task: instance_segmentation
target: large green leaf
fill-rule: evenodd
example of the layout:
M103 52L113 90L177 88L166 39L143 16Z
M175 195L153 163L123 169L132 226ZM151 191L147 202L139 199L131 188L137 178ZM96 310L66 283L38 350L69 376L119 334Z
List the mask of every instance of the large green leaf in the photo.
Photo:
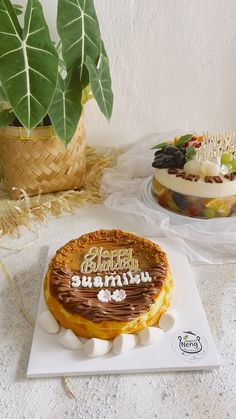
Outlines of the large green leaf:
M57 88L49 111L49 115L53 126L57 134L63 143L66 145L70 142L76 130L81 114L82 109L81 100L82 90L80 90L78 83L78 72L71 71L68 75L64 81L60 75L59 75Z
M97 68L92 59L89 57L86 58L86 65L88 69L89 73L91 86L94 98L95 98L101 111L109 121L110 117L111 118L113 106L113 94L111 84L111 79L108 59L101 54Z
M83 87L87 85L89 81L88 74L85 63L87 54L95 61L98 59L100 52L100 31L93 0L58 0L58 6L57 27L62 43L62 54L68 70L76 66L79 68L79 74Z
M106 51L104 43L102 39L100 39L100 53L108 60L109 60L108 58L107 51Z
M9 0L0 0L0 79L2 87L15 114L25 128L29 131L39 123L48 111L53 97L57 82L58 56L51 40L46 22L43 15L42 7L39 0L28 0L25 16L23 31L20 26L14 9Z

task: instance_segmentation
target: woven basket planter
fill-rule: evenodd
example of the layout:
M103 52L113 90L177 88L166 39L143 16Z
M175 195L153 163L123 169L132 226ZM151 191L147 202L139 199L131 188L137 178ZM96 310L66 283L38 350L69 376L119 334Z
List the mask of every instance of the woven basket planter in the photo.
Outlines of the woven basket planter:
M72 189L79 189L84 186L86 169L85 142L84 118L82 116L74 136L66 149L62 143L55 134L51 126L42 127L38 127L32 130L30 137L27 137L26 132L24 128L10 126L2 129L0 135L0 163L3 180L11 198L16 199L22 196L22 191L24 191L30 196L47 193Z

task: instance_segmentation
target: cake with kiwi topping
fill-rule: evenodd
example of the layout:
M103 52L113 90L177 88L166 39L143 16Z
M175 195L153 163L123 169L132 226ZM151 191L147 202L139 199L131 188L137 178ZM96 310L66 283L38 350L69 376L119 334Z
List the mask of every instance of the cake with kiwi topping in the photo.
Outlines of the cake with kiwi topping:
M161 206L176 213L193 217L208 219L218 217L227 217L236 213L236 147L233 141L234 133L222 133L218 135L212 135L206 134L201 136L192 134L188 134L175 138L170 142L166 142L159 144L154 147L155 153L153 165L154 169L152 184L152 194Z

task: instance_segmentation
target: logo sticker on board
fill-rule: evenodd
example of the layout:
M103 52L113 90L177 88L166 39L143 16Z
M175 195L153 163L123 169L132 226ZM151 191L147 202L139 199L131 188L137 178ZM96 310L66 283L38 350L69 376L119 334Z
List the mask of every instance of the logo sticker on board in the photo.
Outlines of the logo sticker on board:
M175 353L179 357L187 362L196 362L204 358L207 354L208 350L208 346L206 338L200 333L186 328L179 331L173 336L172 345Z

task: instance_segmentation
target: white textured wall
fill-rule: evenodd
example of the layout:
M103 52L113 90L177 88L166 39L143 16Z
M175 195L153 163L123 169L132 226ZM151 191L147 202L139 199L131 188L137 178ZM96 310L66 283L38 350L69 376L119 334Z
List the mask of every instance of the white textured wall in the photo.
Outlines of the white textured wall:
M177 128L189 128L199 130L211 130L236 129L236 0L94 0L100 20L102 32L110 58L115 98L114 111L110 125L100 114L95 103L87 105L87 129L90 143L112 144L116 146L129 143L149 132L171 130ZM56 0L42 0L53 32Z

